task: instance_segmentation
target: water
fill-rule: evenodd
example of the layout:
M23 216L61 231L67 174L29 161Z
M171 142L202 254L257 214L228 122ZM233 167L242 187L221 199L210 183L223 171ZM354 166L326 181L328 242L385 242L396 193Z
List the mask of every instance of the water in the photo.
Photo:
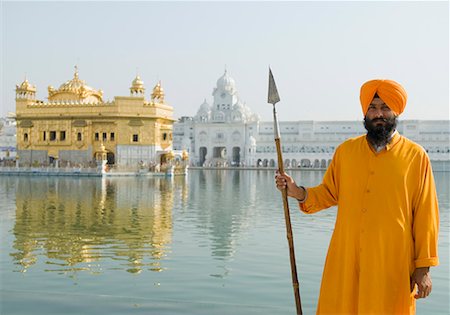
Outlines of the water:
M1 223L0 268L1 284L1 315L24 314L199 314L295 314L295 308L291 281L288 249L280 194L274 188L272 171L210 171L194 170L186 177L166 178L114 178L0 177ZM305 314L315 314L323 265L335 218L335 208L312 215L304 215L299 212L295 201L290 200L291 212L303 308ZM449 251L450 173L435 172L441 209L440 266L432 269L433 292L429 299L418 301L418 314L449 314ZM305 186L314 185L321 181L323 172L296 172L292 176L300 178Z

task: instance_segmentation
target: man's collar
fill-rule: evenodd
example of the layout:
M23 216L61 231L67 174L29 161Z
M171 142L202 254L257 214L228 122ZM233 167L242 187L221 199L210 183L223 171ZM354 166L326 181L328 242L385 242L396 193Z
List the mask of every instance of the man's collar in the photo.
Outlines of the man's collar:
M391 150L394 145L397 144L400 139L400 135L398 131L396 130L395 129L391 136L387 145L386 146L386 150Z

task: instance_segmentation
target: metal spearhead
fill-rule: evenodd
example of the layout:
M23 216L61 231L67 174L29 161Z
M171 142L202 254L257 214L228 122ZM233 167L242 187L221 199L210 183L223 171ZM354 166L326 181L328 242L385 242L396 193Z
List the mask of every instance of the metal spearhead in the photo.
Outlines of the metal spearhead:
M280 99L275 82L273 76L273 75L271 70L269 66L269 79L268 98L268 103L275 105L276 103L280 101Z

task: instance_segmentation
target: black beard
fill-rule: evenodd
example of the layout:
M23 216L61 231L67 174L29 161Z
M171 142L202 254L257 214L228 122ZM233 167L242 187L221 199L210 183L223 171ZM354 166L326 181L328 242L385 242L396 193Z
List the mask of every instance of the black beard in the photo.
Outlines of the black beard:
M388 144L391 136L397 125L397 117L396 116L387 119L381 118L376 118L371 120L366 117L364 119L364 126L367 131L367 137L371 144L377 146L384 146ZM385 125L380 125L378 126L374 123L380 120L385 122Z

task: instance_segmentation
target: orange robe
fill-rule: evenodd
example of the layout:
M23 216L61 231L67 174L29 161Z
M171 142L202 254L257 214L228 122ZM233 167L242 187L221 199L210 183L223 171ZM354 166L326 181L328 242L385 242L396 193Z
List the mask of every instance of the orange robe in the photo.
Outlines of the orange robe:
M348 140L338 147L321 184L307 189L308 196L305 202L300 204L301 210L306 213L313 213L334 205L338 206L337 217L325 264L320 292L317 314L415 314L415 300L410 288L410 277L415 268L438 265L437 246L439 222L439 212L434 180L429 159L422 147L397 133L382 152L376 153L363 136Z

